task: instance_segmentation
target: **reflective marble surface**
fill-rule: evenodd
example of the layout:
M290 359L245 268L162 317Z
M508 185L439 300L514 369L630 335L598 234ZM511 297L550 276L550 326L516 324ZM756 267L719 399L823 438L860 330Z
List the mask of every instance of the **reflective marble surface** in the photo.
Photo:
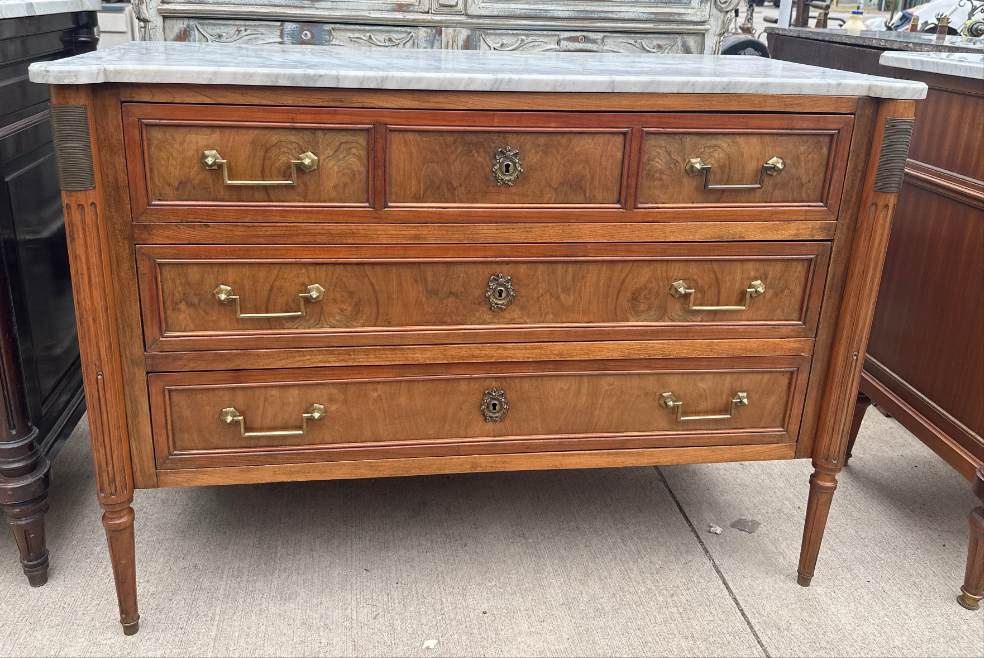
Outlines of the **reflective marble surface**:
M30 16L83 11L98 11L101 7L101 0L0 0L0 19L16 18Z
M984 54L956 53L925 53L889 51L882 54L879 61L882 65L905 69L976 79L984 81Z
M580 53L512 53L457 50L431 50L353 49L310 46L275 46L157 42L131 42L116 47L58 61L31 64L30 80L50 84L86 84L108 82L164 83L477 91L671 93L719 93L869 96L916 100L926 96L926 86L921 83L870 76L756 57L685 55L640 55Z

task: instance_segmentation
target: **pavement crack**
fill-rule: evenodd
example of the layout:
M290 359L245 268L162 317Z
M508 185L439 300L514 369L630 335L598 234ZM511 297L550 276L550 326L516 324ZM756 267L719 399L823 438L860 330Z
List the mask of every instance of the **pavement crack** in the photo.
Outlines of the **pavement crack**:
M669 485L667 479L658 466L653 466L681 515L689 527L708 560L712 566L751 633L766 658L771 658L771 654L764 644L723 573L707 547L700 534Z

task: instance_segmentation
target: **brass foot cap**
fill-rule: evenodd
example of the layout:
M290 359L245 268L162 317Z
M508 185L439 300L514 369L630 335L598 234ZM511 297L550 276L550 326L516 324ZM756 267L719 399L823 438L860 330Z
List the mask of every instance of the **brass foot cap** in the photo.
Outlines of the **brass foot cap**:
M801 574L797 574L797 582L800 586L805 587L809 587L811 583L812 576L805 576Z
M976 596L969 594L961 587L961 594L957 595L957 600L960 605L966 609L973 611L979 610L979 604L983 597L981 596Z
M135 635L139 629L139 618L133 622L127 623L121 623L123 628L124 635L129 636Z
M48 580L48 575L47 568L43 571L26 574L28 580L31 587L40 587L46 584Z

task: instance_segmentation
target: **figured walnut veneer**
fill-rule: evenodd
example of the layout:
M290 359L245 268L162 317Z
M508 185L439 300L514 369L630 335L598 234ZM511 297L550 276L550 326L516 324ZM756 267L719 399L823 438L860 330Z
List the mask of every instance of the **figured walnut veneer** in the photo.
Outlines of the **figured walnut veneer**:
M136 630L132 494L133 488L523 469L573 468L813 457L815 464L799 571L802 584L812 577L831 496L836 485L896 196L872 190L886 118L911 118L913 102L846 98L609 95L507 94L102 85L53 87L53 103L89 106L97 189L64 192L97 472L125 630ZM204 169L198 158L211 148L229 162L230 178L289 179L289 159L315 151L320 167L279 188L224 186L221 171ZM684 168L696 156L713 166L712 184L752 182L774 155L785 159L786 169L759 190L710 191ZM303 316L244 318L213 292L221 284L232 289L245 313L294 313L308 285L319 284L325 294L305 302ZM498 150L518 149L524 173L511 185L498 185L491 168ZM495 275L509 276L516 296L495 310L485 292ZM510 409L499 421L486 420L480 404L493 390L504 393ZM696 421L659 403L671 391L682 414L720 416ZM312 404L324 405L324 415L301 420ZM730 311L689 309L695 306L748 306ZM752 282L761 282L765 293L747 296ZM676 281L694 293L669 294Z

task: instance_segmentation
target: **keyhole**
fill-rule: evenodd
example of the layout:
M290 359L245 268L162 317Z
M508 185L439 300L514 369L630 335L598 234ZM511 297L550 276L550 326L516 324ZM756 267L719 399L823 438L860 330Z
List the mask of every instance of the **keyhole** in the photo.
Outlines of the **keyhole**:
M499 409L498 403L494 401L490 403L490 410L493 412L497 412Z
M511 172L511 163L506 162L508 163L505 163L503 168L505 174L510 174Z
M505 290L501 287L496 289L496 294L497 298L501 299L504 298L505 294Z

